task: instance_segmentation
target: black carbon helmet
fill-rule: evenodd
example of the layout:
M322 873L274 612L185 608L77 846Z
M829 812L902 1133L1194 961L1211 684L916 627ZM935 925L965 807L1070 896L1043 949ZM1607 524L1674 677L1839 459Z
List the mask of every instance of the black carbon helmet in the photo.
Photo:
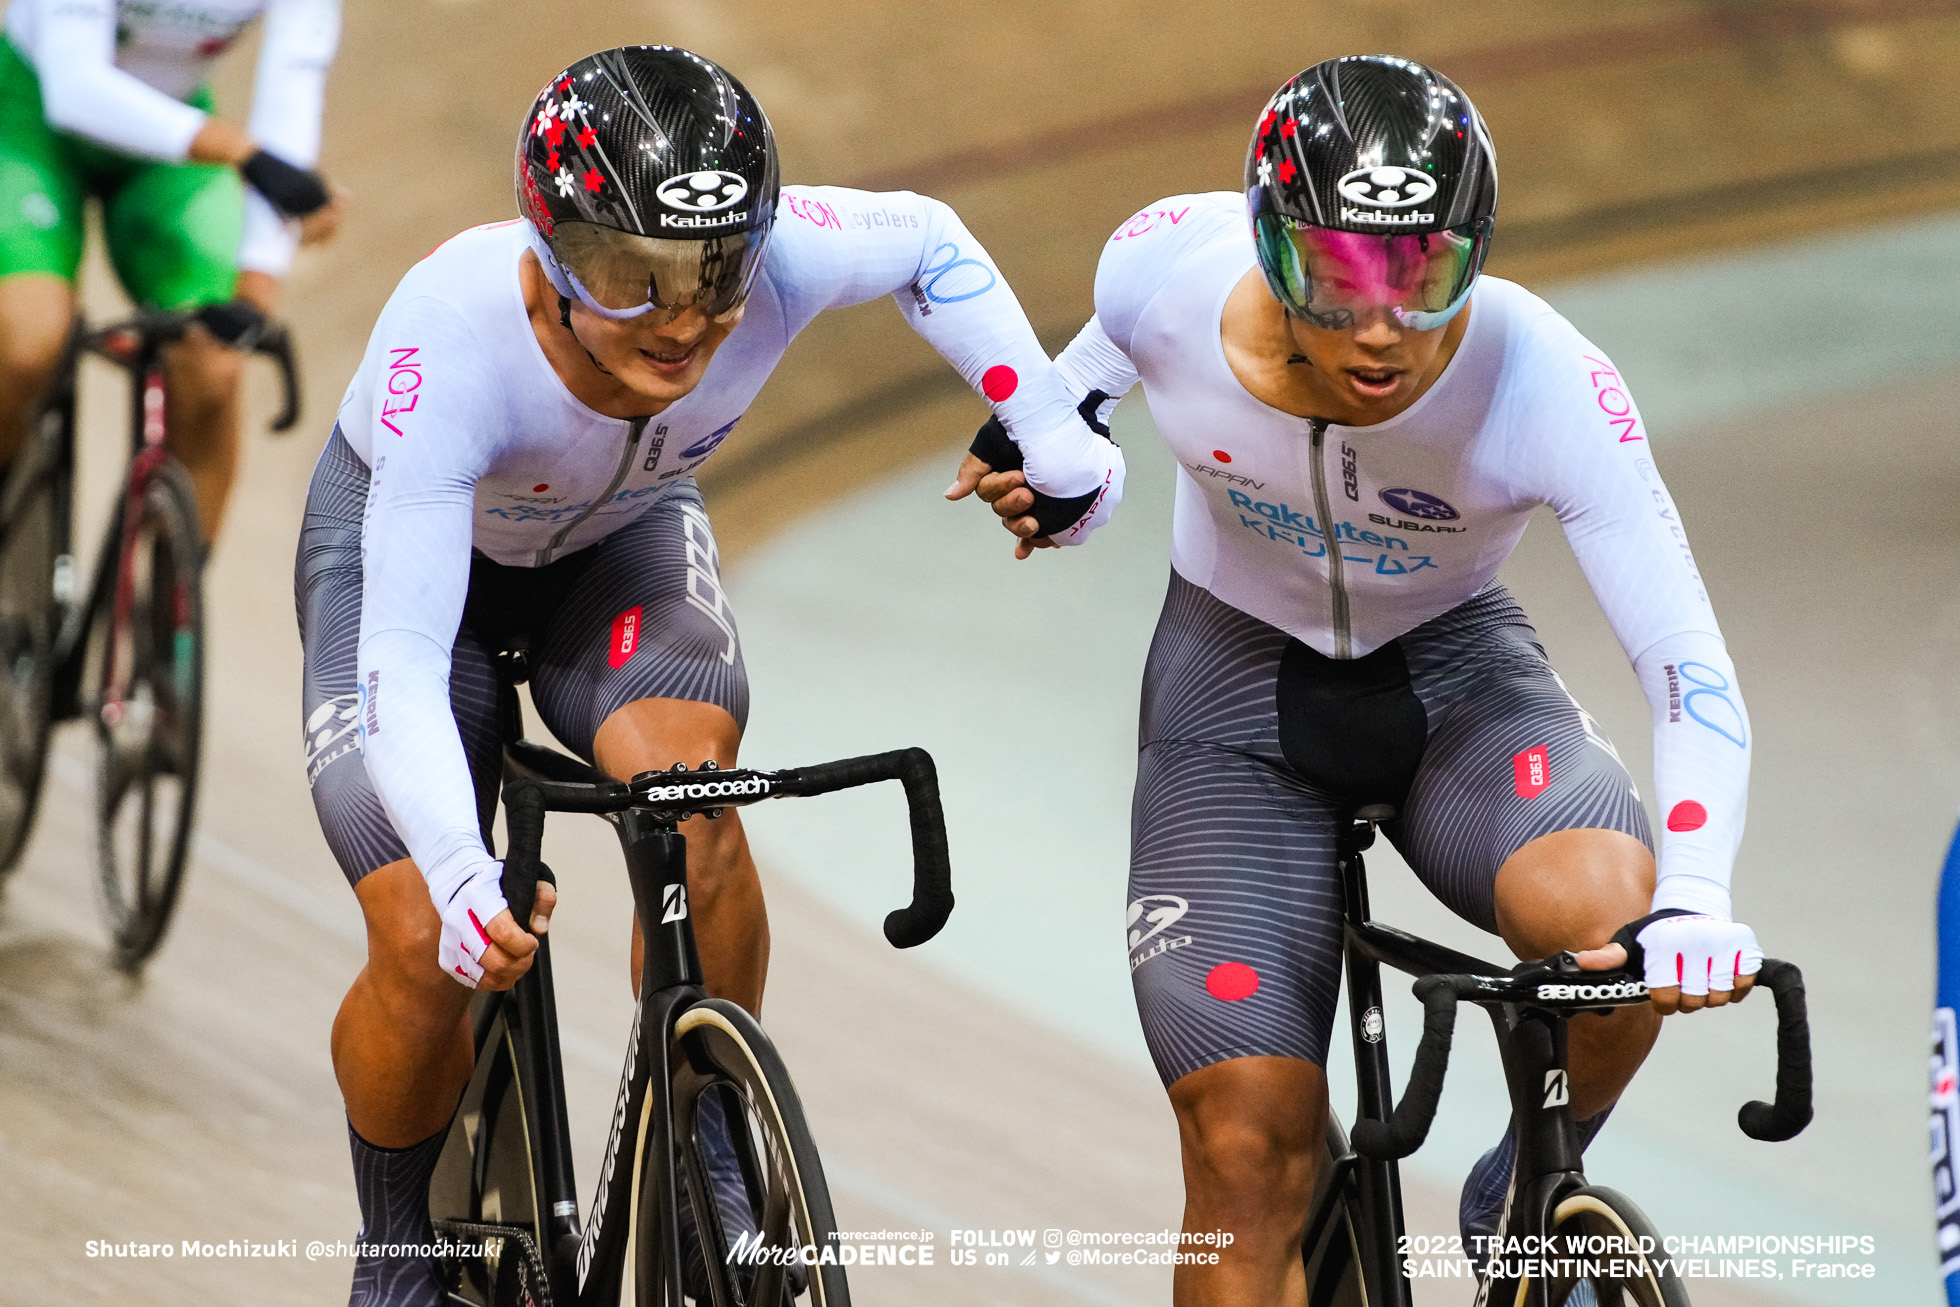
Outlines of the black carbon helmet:
M1245 193L1263 270L1277 297L1297 312L1311 293L1298 268L1289 268L1279 233L1300 227L1383 236L1450 234L1452 246L1462 241L1461 285L1450 287L1448 299L1459 308L1484 260L1494 222L1498 192L1495 156L1486 127L1467 95L1449 79L1417 62L1382 54L1329 59L1300 73L1275 92L1257 124L1246 160Z
M739 305L758 266L774 221L780 186L778 163L770 123L743 84L710 60L674 46L626 46L589 55L564 70L538 94L516 142L515 177L519 210L534 230L546 270L561 292L610 317L634 317L652 305L672 308L699 302L717 314Z

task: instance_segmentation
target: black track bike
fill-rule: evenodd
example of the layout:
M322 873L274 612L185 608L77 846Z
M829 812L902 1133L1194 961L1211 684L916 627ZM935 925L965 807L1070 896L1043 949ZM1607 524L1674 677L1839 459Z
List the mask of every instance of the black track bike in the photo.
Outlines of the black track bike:
M146 311L125 322L94 330L78 322L0 497L0 876L16 863L27 842L37 809L52 726L63 720L87 718L96 736L98 881L117 966L134 973L162 941L181 885L197 788L203 690L202 541L190 479L165 442L166 347L182 338L194 319L190 314ZM129 460L92 573L84 586L72 537L76 468L78 371L90 355L115 363L130 378ZM280 367L285 399L275 432L296 424L300 392L290 339L282 325L264 324L239 346L271 356Z
M471 1006L477 1060L431 1184L431 1214L438 1237L465 1251L438 1260L453 1303L503 1307L680 1307L689 1302L718 1307L844 1307L850 1298L821 1163L788 1072L758 1022L739 1006L706 995L689 908L683 819L768 799L821 794L887 780L902 781L909 807L914 859L913 901L886 917L884 933L897 948L917 946L936 935L952 909L945 831L932 759L920 748L776 772L745 769L651 772L622 784L573 759L520 738L515 695L507 676L504 800L508 842L502 888L517 920L528 920L538 878L552 879L538 859L545 811L601 813L617 828L645 947L639 998L593 1204L582 1223L574 1187L548 937L542 938L530 969L509 992L480 992Z
M1394 809L1374 804L1360 809L1338 845L1344 900L1345 963L1359 1102L1351 1141L1331 1112L1322 1167L1302 1248L1311 1307L1409 1307L1411 1296L1397 1160L1416 1151L1427 1136L1441 1093L1459 1001L1482 1005L1492 1018L1518 1131L1513 1180L1498 1233L1502 1249L1534 1249L1534 1255L1489 1257L1490 1250L1450 1249L1481 1267L1477 1307L1688 1307L1689 1300L1651 1223L1629 1197L1588 1181L1569 1100L1566 1023L1573 1014L1649 1002L1643 978L1621 971L1582 971L1570 953L1505 969L1371 920L1362 854ZM1739 1109L1738 1124L1753 1139L1782 1142L1800 1133L1812 1117L1810 1045L1803 982L1797 966L1766 959L1755 982L1774 995L1779 1019L1775 1104L1752 1102ZM1383 964L1419 977L1413 991L1425 1008L1424 1028L1401 1103L1393 1104L1379 972Z

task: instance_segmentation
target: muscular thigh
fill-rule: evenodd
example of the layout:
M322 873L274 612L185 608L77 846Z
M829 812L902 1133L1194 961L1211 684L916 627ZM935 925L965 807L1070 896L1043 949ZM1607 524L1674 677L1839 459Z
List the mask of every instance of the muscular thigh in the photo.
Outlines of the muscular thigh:
M1398 847L1431 891L1461 917L1489 931L1498 931L1495 892L1497 872L1514 852L1541 836L1566 830L1601 829L1625 833L1652 847L1648 823L1635 786L1606 735L1570 695L1536 648L1519 641L1507 652L1486 660L1479 675L1437 713L1400 821L1389 829Z
M597 731L616 710L641 699L674 699L712 704L726 711L741 729L748 715L748 687L736 626L720 582L716 544L698 491L689 480L677 485L641 516L600 543L535 642L532 697L547 726L558 739L591 761Z
M1214 1062L1249 1056L1280 1056L1324 1064L1339 985L1340 893L1334 866L1335 807L1282 768L1242 752L1200 744L1156 743L1141 751L1134 807L1128 938L1133 985L1147 1043L1165 1085Z

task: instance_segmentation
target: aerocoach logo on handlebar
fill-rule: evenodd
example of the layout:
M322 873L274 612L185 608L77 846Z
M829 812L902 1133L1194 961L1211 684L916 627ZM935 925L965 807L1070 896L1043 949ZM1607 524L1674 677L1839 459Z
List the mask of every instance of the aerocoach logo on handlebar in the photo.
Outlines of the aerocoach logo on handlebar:
M1646 996L1649 988L1642 982L1625 980L1607 984L1542 984L1537 987L1537 997L1542 1000L1554 1001L1617 1000Z
M651 787L640 796L643 802L654 805L711 799L768 796L777 788L774 778L756 775L740 779L716 781L695 781Z

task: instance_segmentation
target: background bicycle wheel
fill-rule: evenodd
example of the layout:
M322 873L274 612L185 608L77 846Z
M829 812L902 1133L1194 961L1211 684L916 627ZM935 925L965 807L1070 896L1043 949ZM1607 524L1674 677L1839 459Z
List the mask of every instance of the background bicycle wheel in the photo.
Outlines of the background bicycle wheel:
M1935 1303L1923 1123L1933 875L1960 786L1960 599L1953 533L1960 348L1940 316L1959 291L1960 101L1960 13L1953 1L1498 0L1453 9L1403 0L1317 6L1296 33L1274 8L1147 1L1066 9L1019 0L988 9L838 0L793 11L753 3L556 7L549 23L487 0L351 1L329 103L326 166L358 199L339 244L301 258L286 299L305 349L310 412L286 443L256 437L209 583L209 683L203 823L174 933L139 989L110 972L88 882L88 767L79 732L64 732L36 838L0 904L0 1181L17 1203L0 1301L323 1302L345 1291L346 1256L306 1246L350 1238L357 1224L325 1034L362 953L359 916L316 833L299 763L290 561L306 476L376 312L405 267L459 227L509 215L509 135L538 84L569 59L613 42L671 39L729 63L771 110L792 180L917 188L950 200L1002 261L1042 332L1059 345L1087 314L1092 261L1109 229L1163 194L1233 185L1247 127L1272 85L1321 56L1385 48L1433 60L1478 98L1505 160L1505 219L1492 269L1543 290L1613 354L1638 393L1749 690L1759 761L1737 904L1771 951L1802 961L1812 981L1821 1119L1798 1143L1772 1148L1742 1138L1731 1113L1770 1084L1769 1007L1676 1023L1596 1150L1592 1169L1676 1235L1872 1235L1876 1281L1697 1280L1697 1304ZM1120 940L1136 675L1164 580L1169 465L1135 400L1118 417L1135 478L1130 505L1093 549L1016 566L982 512L935 498L980 410L886 305L824 320L796 348L707 483L756 686L750 758L783 764L917 742L941 759L962 899L946 939L915 955L892 954L875 925L903 881L903 825L895 793L765 811L751 822L771 899L775 954L766 1019L799 1080L847 1229L933 1232L934 1266L859 1272L859 1301L1048 1304L1164 1301L1165 1271L1047 1264L1044 1231L1146 1231L1178 1222L1173 1124L1135 1033ZM548 854L566 874L557 958L585 1195L625 1031L624 888L607 830L560 818ZM1646 709L1555 528L1535 528L1508 574L1576 694L1605 723L1648 791ZM1467 1036L1433 1144L1408 1167L1413 1230L1449 1232L1458 1177L1499 1131L1499 1081L1483 1040ZM1383 856L1373 863L1384 916L1483 950ZM120 393L90 378L91 509L105 500ZM1074 725L1057 787L1010 780L1055 719ZM955 1229L1035 1241L949 1266ZM171 1259L90 1255L88 1241L169 1243ZM290 1256L217 1256L228 1242L294 1241ZM226 74L227 104L247 103L250 50ZM92 264L93 311L117 303ZM274 387L254 371L260 428Z

